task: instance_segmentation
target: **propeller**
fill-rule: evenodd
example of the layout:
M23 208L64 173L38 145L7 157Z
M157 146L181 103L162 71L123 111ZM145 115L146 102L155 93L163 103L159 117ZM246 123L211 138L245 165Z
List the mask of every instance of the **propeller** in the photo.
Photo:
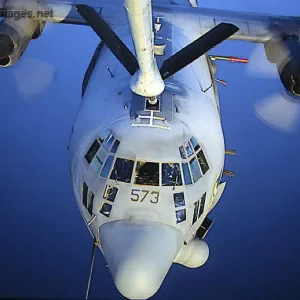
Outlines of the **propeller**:
M282 90L277 93L270 96L260 101L258 101L254 104L254 108L256 116L267 125L271 127L280 131L288 133L292 133L296 132L299 126L300 116L300 106L299 99L296 99L292 96L287 94L285 91Z
M43 61L39 59L28 57L24 57L18 64L14 66L13 75L17 83L17 90L25 100L39 95L44 92L44 90L54 81L56 71L56 67L49 63ZM30 72L27 71L30 70Z
M163 80L165 80L180 70L185 67L217 45L228 38L240 29L234 25L226 23L221 23L190 44L185 47L172 56L165 60L160 70L161 75ZM79 5L75 5L77 11L87 23L102 40L131 75L135 74L139 67L137 59L127 47L113 31L109 26L93 8L84 4Z
M300 44L297 40L292 39L293 45L289 48L282 45L277 49L265 47L265 51L260 45L256 46L249 60L249 63L245 73L252 77L258 77L264 79L279 79L282 83L281 88L273 94L254 103L254 109L256 116L268 126L281 132L292 133L296 132L299 127L300 121L300 90L299 65L300 53L295 52L295 50Z
M201 56L220 43L228 38L239 30L237 26L227 23L220 23L215 27L176 53L166 60L164 62L161 68L160 72L162 76L163 80L168 78L197 59Z
M82 4L78 5L75 5L76 9L82 17L94 31L98 35L100 39L104 41L107 46L126 69L131 75L134 75L138 68L138 62L136 58L123 42L120 39L109 26L100 16L95 10L95 9L87 5Z

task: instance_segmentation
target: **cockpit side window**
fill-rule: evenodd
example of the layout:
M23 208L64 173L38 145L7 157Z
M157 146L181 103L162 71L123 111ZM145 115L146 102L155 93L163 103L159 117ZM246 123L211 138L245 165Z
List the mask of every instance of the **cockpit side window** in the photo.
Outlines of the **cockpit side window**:
M190 167L194 183L198 181L202 175L201 174L201 173L197 159L195 157L191 159L190 163Z
M196 137L192 137L190 140L191 145L192 145L195 152L197 152L200 148L200 147L196 139L194 138Z
M207 161L203 152L203 150L202 150L197 154L197 158L201 168L203 175L209 170L209 167Z
M201 198L199 210L198 218L200 218L204 210L206 197L206 191L202 196Z
M88 206L88 202L87 204L88 198L88 187L86 183L84 182L83 181L82 194L82 199L83 205L87 208Z
M192 180L189 168L188 163L182 163L183 174L185 183L185 185L189 185L192 184Z
M106 158L107 154L107 152L103 149L101 147L97 154L98 159L100 162L102 166Z
M174 193L173 197L174 201L175 207L180 207L185 206L185 204L184 193L182 192L178 193Z
M173 196L175 207L176 222L177 224L182 222L186 220L186 211L185 204L186 206L184 195L184 193L182 192L178 193L174 193Z
M159 163L151 162L138 161L136 166L136 170L135 184L145 185L158 186L159 184Z
M112 203L107 203L107 201L112 202L114 202L116 198L118 192L118 188L115 187L110 185L106 185L103 195L103 200L104 198L105 202L101 202L99 210L99 213L109 218L111 213L112 207Z
M98 158L96 157L98 156L95 156L92 161L90 165L93 170L96 174L97 175L98 175L101 169L102 165Z
M120 143L120 141L116 139L112 147L111 152L112 153L116 153L117 150Z
M99 141L95 140L89 149L85 156L85 158L89 164L90 164L92 160L96 154L100 147Z
M186 159L189 158L190 169L192 174L193 182L195 183L209 170L209 166L203 151L203 149L201 149L200 145L195 137L191 137L189 141L185 142L184 145L179 147L180 154L182 159ZM182 163L182 167L185 181L185 184L192 184L191 177L189 171L188 165L186 163Z
M130 183L133 170L134 161L133 160L120 158L118 157L115 162L113 169L110 176L110 179L127 183Z
M196 223L197 221L201 216L204 210L206 197L206 192L202 195L201 199L197 200L194 204L194 211L192 225Z
M199 200L195 202L194 205L194 211L192 225L198 220L199 203L199 202Z
M95 140L87 152L85 158L90 165L90 166L98 177L99 173L101 177L107 178L109 173L115 156L113 155L116 153L120 143L120 141L113 136L108 130L106 133L106 138L102 137Z
M102 177L107 178L109 174L111 167L113 163L114 157L113 155L109 155L106 160L100 175Z
M176 220L177 224L182 222L186 220L186 209L181 209L183 210L177 210L176 213Z
M105 189L103 194L103 198L106 200L108 200L112 202L114 202L117 194L118 192L118 188L114 187L110 185L107 185Z
M83 204L88 211L91 216L93 216L93 209L94 195L92 191L90 190L85 182L83 182L82 191L82 200Z
M186 159L187 157L185 150L183 146L180 146L179 149L180 154L182 159Z
M219 175L217 180L218 186L221 182L222 176L223 174L223 168Z
M113 135L111 134L109 134L105 139L103 143L103 146L105 150L109 151L110 148L115 139Z
M189 142L185 142L184 145L184 147L186 151L188 157L191 157L189 156L193 155L194 152L192 147L190 143Z
M97 152L91 163L91 167L98 176L99 174L101 169L105 161L107 154L105 150L101 148L97 151Z
M178 163L163 163L162 166L162 185L165 186L181 186L182 184L182 179L181 175L180 166Z
M101 203L101 205L99 211L101 214L107 217L109 217L112 209L112 205L108 203L104 202L106 203Z

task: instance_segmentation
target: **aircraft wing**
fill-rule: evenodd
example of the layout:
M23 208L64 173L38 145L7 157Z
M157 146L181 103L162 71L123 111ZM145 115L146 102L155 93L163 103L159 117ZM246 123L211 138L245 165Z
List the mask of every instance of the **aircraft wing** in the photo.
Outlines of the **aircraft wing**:
M230 38L233 39L255 42L266 42L279 30L285 32L292 32L298 35L300 34L300 17L286 16L281 16L262 14L241 12L204 8L197 8L178 5L156 5L158 1L154 1L153 8L153 13L164 18L164 20L179 26L180 27L199 27L199 34L203 34L210 30L221 22L226 22L236 25L240 30ZM116 0L112 1L104 0L50 0L45 2L44 9L49 9L53 10L53 14L49 17L38 16L38 20L80 25L86 25L86 21L82 18L76 10L74 5L79 4L87 4L95 8L98 14L111 25L121 25L127 22L126 14L122 0Z
M107 27L116 28L122 28L129 25L127 16L124 4L124 0L25 0L0 0L0 10L4 19L0 24L0 32L2 35L0 42L0 67L5 67L13 65L22 55L31 40L39 37L42 33L46 22L61 23L79 25L88 25L85 19L89 19L89 25L94 29L90 22L104 33L110 35L109 39L114 40L113 44L116 45L116 35ZM177 27L187 32L191 27L196 34L195 40L211 30L221 23L229 23L239 29L229 36L230 39L264 43L266 45L269 40L273 41L280 40L283 33L290 36L300 37L300 17L286 16L280 16L213 9L188 6L183 0L152 0L152 12L155 17L159 17ZM82 18L82 12L78 13L78 4L86 4L94 9L85 12L86 16ZM275 62L269 53L271 51L266 50L268 59L272 62ZM298 49L297 42L295 39L291 48ZM20 12L25 13L25 17L20 17ZM26 18L28 12L31 12L31 16ZM268 48L273 51L273 44ZM17 14L8 16L12 12ZM103 22L107 24L103 27ZM119 51L117 47L114 51ZM92 12L93 17L89 16Z
M204 34L220 23L224 22L233 24L239 28L239 31L230 37L229 39L241 40L253 42L259 42L263 43L269 40L280 31L286 33L292 32L298 35L300 34L300 18L291 16L280 16L254 13L240 12L206 8L201 8L171 7L173 6L165 7L160 7L156 6L153 10L161 14L167 20L179 26L184 27L197 26L199 29L199 34Z
M220 23L225 22L233 24L239 27L239 31L230 37L230 39L250 41L251 42L259 42L263 43L271 39L279 31L286 33L294 33L300 36L300 17L288 16L283 16L231 11L215 9L165 4L166 3L173 3L176 1L154 0L152 9L154 14L163 18L164 20L180 27L189 27L198 28L199 35L206 33ZM38 16L36 19L43 21L66 23L66 24L87 25L86 22L75 9L75 4L86 4L94 8L97 12L110 26L127 24L127 18L122 0L48 0L40 4L43 10L52 10L51 16ZM20 3L24 3L24 0L8 0L16 6ZM27 0L26 3L31 1L35 4L35 0ZM1 3L5 0L0 0L0 9ZM164 3L160 6L156 3Z

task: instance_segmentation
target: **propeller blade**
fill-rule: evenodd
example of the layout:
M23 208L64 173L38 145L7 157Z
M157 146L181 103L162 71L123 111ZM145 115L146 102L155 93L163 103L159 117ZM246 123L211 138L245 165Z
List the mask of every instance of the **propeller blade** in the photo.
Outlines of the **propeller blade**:
M18 91L24 99L32 98L41 94L48 88L55 79L56 67L51 64L47 62L42 61L35 58L25 57L13 68L13 74L17 84Z
M227 23L220 23L215 27L196 40L179 51L166 60L164 62L160 70L163 80L164 80L173 75L180 70L185 67L217 45L228 38L239 30L237 26Z
M88 24L107 46L115 56L122 64L131 75L134 75L138 68L138 62L136 58L132 53L109 26L100 16L95 10L95 9L87 5L79 4L81 5L75 5L76 9L82 17Z
M270 63L268 59L267 58L265 50L263 45L258 45L256 46L255 46L253 51L250 56L249 61L249 62L246 67L246 74L251 77L264 78L269 78L271 79L280 77L279 76L277 67L275 63Z
M270 97L257 102L254 106L255 112L257 117L266 124L271 127L280 131L288 133L293 133L297 130L299 126L300 116L300 105L299 100L295 99L293 96L289 96L286 92L280 92L280 93L273 95Z

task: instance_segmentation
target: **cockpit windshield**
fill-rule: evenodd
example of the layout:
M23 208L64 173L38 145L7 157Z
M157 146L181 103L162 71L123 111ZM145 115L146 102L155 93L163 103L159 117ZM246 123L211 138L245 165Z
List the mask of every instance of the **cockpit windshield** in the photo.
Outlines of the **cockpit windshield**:
M173 186L182 185L182 179L181 175L180 166L178 163L163 163L162 166L162 185L165 186Z
M189 158L191 155L193 155L194 152L190 143L189 142L185 142L184 145L184 147Z
M105 137L97 138L92 144L85 154L85 159L96 175L102 177L126 183L131 183L133 177L133 183L138 185L159 186L178 186L195 184L198 180L208 172L209 168L209 163L202 147L195 137L192 137L179 147L179 153L182 161L176 162L150 162L138 160L134 171L135 160L131 159L116 157L120 142L114 135L108 132Z
M195 137L191 137L189 141L186 141L183 145L179 147L179 152L181 157L183 161L182 163L182 167L184 178L185 185L196 183L202 176L204 176L209 169L209 165L206 157L202 148Z
M159 163L151 162L138 161L136 167L136 171L135 184L146 185L159 186Z
M115 157L114 153L115 154L119 146L120 142L119 140L115 138L112 134L108 133L108 134L105 138L103 137L97 138L90 147L85 155L85 158L87 162L96 175L102 177L106 178L108 176Z
M114 165L113 169L111 173L110 179L127 183L130 183L133 169L134 161L129 159L117 158Z
M113 135L111 134L109 134L105 139L103 145L103 147L107 150L109 150L112 144L115 139Z

